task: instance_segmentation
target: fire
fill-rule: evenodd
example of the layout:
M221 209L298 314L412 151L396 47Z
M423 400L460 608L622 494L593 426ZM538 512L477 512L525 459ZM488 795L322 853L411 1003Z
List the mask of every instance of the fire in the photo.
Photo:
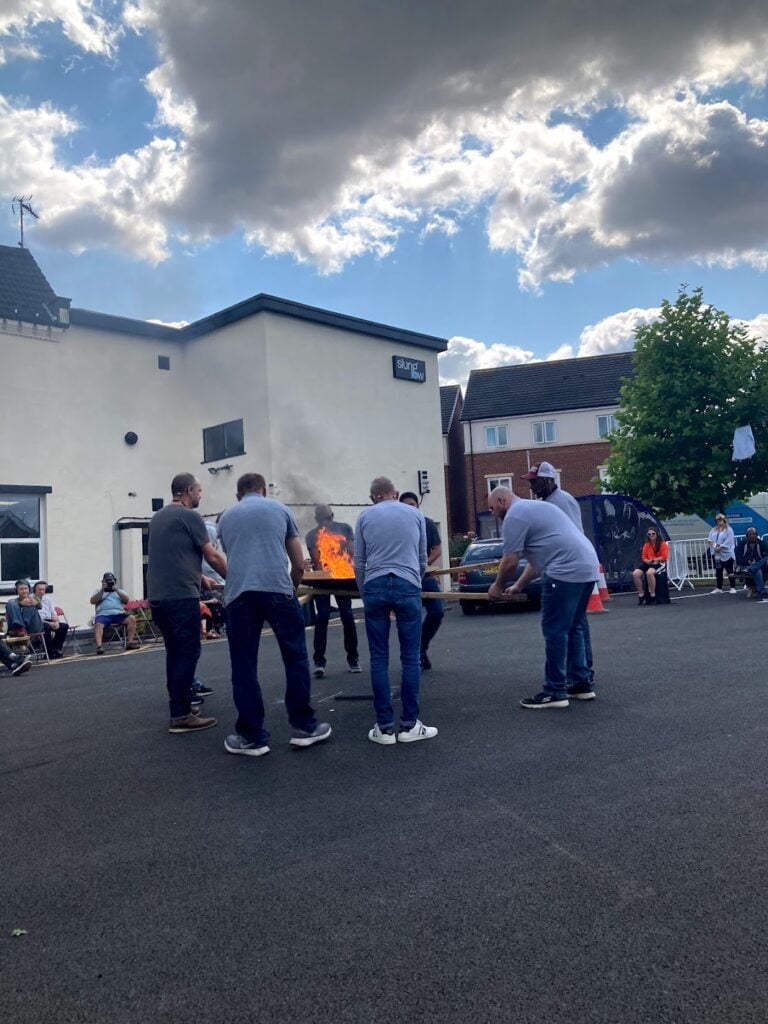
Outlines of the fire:
M319 528L317 535L316 543L323 569L329 571L332 578L354 578L353 562L345 549L345 538L341 535L331 533L324 528Z

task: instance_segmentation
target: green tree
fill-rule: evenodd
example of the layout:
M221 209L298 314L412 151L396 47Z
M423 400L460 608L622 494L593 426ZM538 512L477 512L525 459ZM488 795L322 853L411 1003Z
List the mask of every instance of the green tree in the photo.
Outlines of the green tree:
M611 489L640 498L666 518L680 513L706 515L768 487L768 357L742 327L733 323L727 314L704 303L700 287L689 294L682 288L675 303L664 300L659 319L635 330L634 376L621 389L617 429L610 437L612 448L607 465ZM757 452L751 459L735 462L731 459L734 428L750 424L754 432Z

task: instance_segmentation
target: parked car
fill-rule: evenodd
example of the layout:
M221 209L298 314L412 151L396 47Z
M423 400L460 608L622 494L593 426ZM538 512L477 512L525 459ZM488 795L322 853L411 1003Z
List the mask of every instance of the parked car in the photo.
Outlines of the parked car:
M474 564L492 561L499 561L502 556L502 541L496 538L473 541L467 548L460 563L462 571L458 573L458 588L460 593L473 594L486 593L498 573L495 568L472 568ZM517 603L525 602L536 607L540 606L541 594L541 579L537 578L527 583ZM461 611L467 615L474 614L482 608L492 607L488 602L468 599L460 599ZM512 585L521 575L527 564L523 558L504 582L505 587Z

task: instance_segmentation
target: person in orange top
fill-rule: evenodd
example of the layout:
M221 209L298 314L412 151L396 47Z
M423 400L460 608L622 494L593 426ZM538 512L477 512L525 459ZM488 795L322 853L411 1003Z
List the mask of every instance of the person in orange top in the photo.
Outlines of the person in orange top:
M638 596L638 604L655 604L656 576L658 569L666 564L669 554L668 543L661 538L655 529L650 528L647 533L647 539L642 549L640 562L638 566L633 572L634 581ZM647 579L648 593L647 598L644 593L643 580L644 575Z

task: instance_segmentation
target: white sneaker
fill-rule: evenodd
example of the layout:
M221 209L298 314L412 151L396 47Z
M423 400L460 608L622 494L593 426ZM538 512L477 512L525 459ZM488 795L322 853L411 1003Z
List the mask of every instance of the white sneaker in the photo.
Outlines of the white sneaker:
M368 738L373 742L383 745L391 745L397 742L394 731L381 731L377 723L368 733Z
M737 590L735 588L731 587L728 592L730 593L728 594L736 594L737 592Z
M401 729L397 736L398 742L414 742L420 740L430 739L436 737L438 733L438 728L426 726L418 719L415 724L409 729Z
M710 594L722 594L725 592L724 591L718 588L716 588L711 591L710 590Z

